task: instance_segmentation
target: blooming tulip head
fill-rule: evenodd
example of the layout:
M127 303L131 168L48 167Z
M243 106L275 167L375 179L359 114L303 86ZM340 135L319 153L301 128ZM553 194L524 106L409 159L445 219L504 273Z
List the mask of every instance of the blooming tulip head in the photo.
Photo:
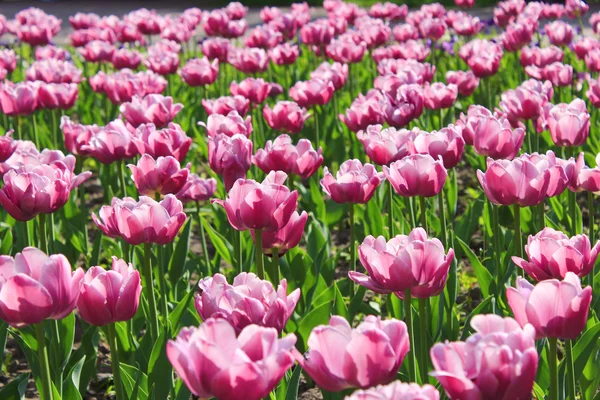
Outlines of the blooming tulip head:
M357 98L353 101L350 107L346 111L345 115L339 115L340 120L353 132L357 132L366 129L371 125L383 124L384 120L381 103L383 98L383 96L379 90L371 89L366 96L359 94Z
M186 219L182 204L173 194L167 194L163 200L158 202L149 197L141 196L137 202L132 198L127 197L123 199L113 198L110 206L103 206L99 212L99 216L92 212L92 218L95 224L109 237L120 237L131 245L138 245L142 243L155 243L161 245L171 243Z
M562 62L564 57L564 52L558 47L552 45L544 48L536 47L524 47L521 51L520 59L523 67L526 67L532 65L539 67L543 67L556 62Z
M228 192L232 187L237 179L245 177L252 164L251 162L253 143L243 135L237 133L231 137L220 133L219 135L208 138L209 164L212 170L223 176L225 188Z
M266 71L269 63L269 58L267 53L264 49L254 48L246 48L242 49L230 48L227 57L227 61L238 70L247 74L253 74Z
M530 398L537 371L538 359L534 338L535 334L532 325L525 325L522 330L514 319L501 317L493 314L474 316L470 323L476 332L464 342L455 342L437 343L430 350L431 358L435 370L432 374L442 385L450 399L487 399L492 400L515 399L526 399Z
M457 85L451 84L446 85L440 82L437 82L432 84L426 84L424 90L424 103L425 107L431 110L437 110L451 107L455 103L458 93Z
M587 235L577 235L571 238L563 233L550 228L545 228L534 236L530 235L525 248L529 261L516 257L512 258L516 265L522 268L532 277L538 281L549 279L564 279L568 272L572 272L582 278L591 272L596 261L600 247L600 242L592 248Z
M287 224L282 228L274 232L262 232L262 252L267 255L271 256L276 249L278 256L284 255L289 250L297 246L302 238L307 220L308 214L304 211L300 214L295 210ZM255 235L254 231L251 231L252 238L255 240Z
M353 281L378 293L389 293L396 292L400 297L405 290L410 290L412 295L419 298L427 298L438 295L444 288L450 265L454 258L454 252L452 248L446 253L442 244L438 239L428 239L426 232L421 228L416 228L408 235L399 235L386 242L383 236L375 237L368 235L358 249L359 259L370 275L352 271L348 275Z
M364 165L357 159L348 160L341 164L335 178L333 176L325 166L324 171L324 177L321 181L321 185L323 189L331 198L335 203L356 203L365 204L371 199L380 183L384 180L384 174L381 172L377 172L374 166L368 163Z
M356 391L351 395L345 397L345 400L388 400L392 399L413 400L440 400L440 395L438 391L434 386L427 384L423 385L422 387L414 383L404 383L399 381L395 381L389 384L377 386L369 389Z
M387 180L390 182L396 192L403 197L411 197L415 196L430 197L437 195L442 190L447 178L447 171L443 164L443 161L441 157L437 160L428 154L414 154L401 159L390 164L390 166L383 166L383 171Z
M287 42L276 46L268 52L271 59L271 61L277 65L289 65L294 64L299 55L299 50L297 46L293 45Z
M523 326L530 323L536 330L536 339L547 338L576 339L585 327L592 296L592 288L589 286L582 290L580 278L574 272L567 272L563 280L552 279L541 281L534 286L521 277L517 278L516 288L508 288L506 293L509 305L513 312L517 321Z
M134 269L133 265L113 256L112 261L112 268L108 270L98 266L91 267L85 274L77 303L77 307L80 316L86 323L97 326L101 326L120 321L128 321L133 318L138 308L141 290L140 275L138 271Z
M195 174L189 173L187 180L181 190L177 193L175 195L178 199L184 203L205 201L211 198L215 193L217 186L217 181L213 178L204 179Z
M131 102L121 104L119 110L127 122L131 125L136 128L143 124L147 124L151 123L160 129L172 121L179 112L183 109L183 105L179 103L174 103L172 97L158 94L149 94L144 97L134 96Z
M202 99L202 104L205 110L208 115L217 114L226 115L233 111L237 111L241 116L245 116L248 111L250 103L249 100L242 96L237 95L235 96L223 96L213 100Z
M269 232L274 232L284 227L288 222L296 208L298 196L297 190L291 191L283 184L288 175L283 172L273 172L269 173L262 183L247 179L238 179L229 191L226 200L215 199L214 202L224 207L231 226L238 231L251 230L263 230Z
M143 147L136 138L132 127L126 126L122 120L118 119L99 129L92 134L87 144L82 146L81 150L85 152L103 164L108 164L125 159L129 159L143 152Z
M218 318L227 320L239 334L246 326L253 324L276 329L278 332L282 332L288 320L292 314L300 297L300 289L295 289L291 294L287 295L287 283L285 279L281 281L276 291L270 281L260 279L253 273L242 272L235 277L231 285L227 282L226 277L218 273L213 276L202 279L198 283L201 293L196 297L195 304L197 311L204 321L210 318Z
M566 22L562 21L555 21L548 24L544 27L546 34L550 41L550 43L556 46L566 46L570 44L573 38L575 32L573 27Z
M216 397L223 400L234 400L238 399L259 400L269 395L287 371L295 363L291 352L297 339L292 333L279 340L276 329L250 325L243 329L236 338L236 332L228 321L211 318L197 327L183 328L175 341L171 340L167 342L166 354L174 369L193 394L202 398Z
M75 307L79 294L81 283L85 273L80 267L73 272L70 264L66 257L61 254L48 256L39 249L27 246L21 253L17 253L14 258L7 256L0 256L0 319L15 327L22 327L27 325L39 323L46 319L61 320L72 312Z
M306 81L299 81L289 90L289 94L299 106L309 108L318 105L324 105L329 102L335 90L334 83L328 79L327 81L320 79L313 79Z
M39 84L32 82L21 82L15 84L11 82L0 83L0 111L8 116L23 116L32 114L37 109L39 100L38 101Z
M264 149L258 149L252 160L263 172L268 173L272 171L282 171L288 174L295 174L303 179L307 179L317 171L323 162L322 149L314 150L310 141L306 139L300 139L297 145L292 144L292 139L286 134L278 136L274 141L267 141Z
M304 107L300 107L297 103L290 101L280 101L272 108L267 104L263 109L263 115L267 123L272 129L293 134L301 133L305 122L310 116Z
M201 42L201 47L202 53L210 60L217 60L220 62L227 62L230 43L228 39L216 37L210 37Z
M132 172L132 178L139 193L143 195L148 195L153 197L158 193L164 195L169 194L174 194L180 191L186 183L190 169L180 167L179 161L171 156L163 157L159 157L155 160L150 154L144 154L139 160L136 165L129 164L128 166Z
M154 158L172 156L180 162L184 159L192 143L192 139L188 137L178 124L171 123L166 127L162 129L157 129L155 125L153 123L140 125L136 131L136 140L141 149L140 153L145 153L150 155Z
M448 71L446 74L446 79L448 83L456 85L459 94L464 97L469 96L474 93L477 88L479 84L479 78L474 75L472 71Z
M230 91L232 95L240 95L248 99L253 104L260 104L264 102L268 96L272 85L261 78L247 78L239 83L233 81L230 85Z
M326 50L327 55L336 62L347 64L352 63L357 63L361 61L367 49L367 46L365 42L356 43L351 38L345 37L346 38L334 39L327 45Z
M200 121L198 125L203 126L207 131L208 137L215 137L221 134L231 137L237 134L240 134L248 138L253 131L251 115L245 118L245 119L234 110L226 115L215 114L209 115L206 123Z
M555 106L550 109L548 117L548 125L553 142L558 146L582 146L586 141L589 133L590 125L590 115L587 111L585 102L580 99L574 99L570 104L562 103Z
M487 115L484 113L477 116L473 128L473 145L476 152L481 155L497 159L512 159L517 155L523 143L526 131L522 128L518 128L512 129L510 122L505 116Z
M388 165L392 162L403 158L410 154L414 153L414 140L419 130L416 128L412 130L402 129L397 129L392 127L383 129L382 125L369 125L365 131L358 131L357 136L358 140L362 143L370 160L379 165Z
M0 136L0 163L2 163L11 157L18 145L18 142L11 137L12 131L9 131L4 134L4 136Z
M328 391L335 392L354 387L361 388L368 388L376 385L388 383L394 379L409 349L409 340L405 323L396 319L384 320L369 314L354 330L344 318L335 315L330 318L329 325L321 325L314 328L308 339L308 351L305 358L296 351L295 355L298 362L318 386Z
M206 57L189 60L179 71L179 74L184 82L188 85L193 87L209 85L215 82L219 73L219 62L216 58L211 61Z
M413 141L414 145L414 152L420 154L428 154L435 159L442 158L444 167L448 169L455 167L461 159L464 151L465 142L462 136L462 130L459 126L450 125L438 131L426 132L422 131L416 135Z
M72 108L77 100L78 96L78 85L75 83L44 83L39 86L38 95L38 105L40 108L51 109L57 109L66 110Z
M401 85L396 92L395 96L386 95L382 103L382 110L385 121L391 126L399 128L405 126L411 121L417 118L422 114L424 107L424 95L423 90L420 85L415 84Z

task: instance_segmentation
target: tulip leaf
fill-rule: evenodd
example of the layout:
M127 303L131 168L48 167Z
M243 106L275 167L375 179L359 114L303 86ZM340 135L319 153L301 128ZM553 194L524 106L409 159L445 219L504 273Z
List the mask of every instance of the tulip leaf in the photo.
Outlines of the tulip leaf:
M146 375L137 368L133 366L124 363L120 363L120 366L123 384L129 398L139 400L148 400L148 394L147 389L148 383L148 379Z
M486 311L488 307L494 300L494 296L489 296L482 301L478 306L474 308L467 318L464 323L464 327L462 335L460 340L462 341L466 340L466 339L471 332L470 325L471 320L475 315L482 314Z
M0 322L0 366L5 364L4 363L4 352L6 344L6 342L8 334L8 326L4 321Z
M169 330L164 328L154 344L148 365L148 378L149 384L153 386L153 391L151 392L156 399L166 399L171 389L173 381L172 374L172 367L166 355L166 347L167 337Z
M5 255L6 255L10 254L10 250L13 244L13 235L11 230L10 229L6 229L2 238L0 241L0 254Z
M58 321L51 321L52 324L57 324L58 331L60 336L60 342L56 344L61 351L59 362L61 372L66 367L73 348L75 332L75 315L71 312L68 316ZM54 340L56 339L53 334L51 346L54 345ZM57 353L53 356L59 355Z
M186 261L189 249L191 228L192 224L192 219L188 218L182 233L177 242L177 244L169 262L168 271L169 276L172 282L177 282L184 274ZM202 250L206 252L206 249Z
M343 317L348 320L349 318L348 309L345 303L345 301L338 287L337 282L334 282L333 286L334 290L334 307L335 315L339 315Z
M307 314L305 317L301 319L298 325L298 333L303 340L304 348L306 348L306 344L308 340L309 335L314 328L319 325L324 325L328 324L330 316L330 303L325 303L315 308Z
M20 399L20 400L24 399L30 374L28 372L21 374L16 378L11 381L3 387L0 391L0 399Z
M574 371L575 377L580 377L589 358L595 356L594 348L598 345L598 340L600 337L600 322L587 329L574 345L573 350L573 355ZM563 375L566 367L566 358L561 361L559 369Z
M84 332L80 340L81 345L72 354L66 368L68 370L73 369L74 365L83 358L86 358L79 376L79 393L85 393L89 382L96 373L96 368L97 352L100 339L99 328L95 326L86 324L84 327ZM81 320L80 323L85 324Z
M493 292L492 288L493 284L493 278L489 271L483 266L475 254L472 250L463 240L458 237L454 238L460 245L464 253L469 260L476 276L481 290L483 295L487 298Z
M363 286L358 286L354 295L351 300L349 308L349 320L353 320L355 315L358 313L363 302L364 296L366 292L367 289Z
M233 247L223 236L212 227L204 217L201 217L201 220L206 232L208 233L209 237L219 256L225 260L228 264L233 266L234 264L232 259Z
M189 290L187 294L180 301L176 308L170 313L169 318L169 324L171 328L171 333L176 334L180 329L179 324L181 321L183 313L187 309L191 299L193 299L196 292L195 290Z
M82 397L79 390L81 373L85 362L86 357L84 354L83 357L72 367L63 383L63 398L68 399L82 399Z
M302 368L300 365L296 365L293 372L289 382L288 383L287 391L286 393L285 400L295 400L297 399L300 380L301 376Z
M180 378L176 383L175 385L175 389L176 395L175 400L189 400L191 396L192 395L190 391Z
M375 236L382 235L384 234L383 230L382 211L380 205L375 201L371 201L366 204L367 218L367 223L365 227L369 229L365 233Z

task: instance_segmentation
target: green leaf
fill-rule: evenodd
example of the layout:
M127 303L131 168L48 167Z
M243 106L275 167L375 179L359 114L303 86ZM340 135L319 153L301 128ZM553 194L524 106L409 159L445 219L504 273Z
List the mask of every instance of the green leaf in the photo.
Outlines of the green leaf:
M337 285L337 282L334 282L333 289L334 287L334 310L336 315L340 315L341 316L348 320L349 319L349 315L347 305L346 307L345 301Z
M185 310L186 310L191 299L193 299L196 292L195 290L189 290L188 292L173 311L169 314L169 324L171 328L171 332L174 336L180 329L179 324L181 321L182 316Z
M185 270L185 266L188 252L189 251L190 237L192 223L192 219L189 218L178 241L169 263L168 272L172 282L176 282L182 277Z
M30 373L22 373L15 379L10 382L0 390L0 399L11 400L24 399L28 381Z
M285 400L297 400L299 385L301 376L302 368L299 364L295 366L292 376L288 384Z
M600 336L600 321L585 331L585 332L577 341L573 348L573 355L574 371L575 377L580 377L585 366L589 358L595 356L594 349L597 345L598 339ZM560 362L559 369L563 374L566 367L566 358Z
M123 384L129 398L139 400L148 400L148 379L146 375L137 368L133 366L124 363L120 363L120 367L122 376Z
M150 387L154 387L152 394L157 399L166 399L171 389L173 381L172 374L172 367L166 355L166 345L168 329L163 329L153 347L148 366L148 379Z
M366 220L368 229L366 233L374 236L383 235L383 216L381 208L378 203L374 201L367 202L367 216Z
M355 315L357 314L363 301L364 297L365 294L367 289L363 286L358 286L356 292L352 298L350 303L349 310L349 320L353 320Z
M470 324L471 320L475 315L483 313L484 311L494 299L493 296L489 296L482 301L478 306L474 308L465 321L464 326L463 332L460 340L463 341L469 336L470 332Z
M232 257L233 251L233 246L218 232L212 227L204 217L201 217L201 220L206 232L207 232L212 243L215 248L218 255L226 261L229 265L233 265Z
M83 399L79 391L79 386L81 374L86 358L85 354L72 368L69 373L65 378L63 385L63 397L66 399Z
M484 267L469 246L458 237L454 238L460 245L463 251L469 260L476 276L481 289L482 293L486 298L490 296L490 294L494 292L493 283L493 278L489 271Z
M94 240L93 246L90 259L90 265L94 266L99 264L99 260L100 254L103 235L101 234L97 234L96 238Z
M13 244L13 235L11 230L7 229L3 237L1 241L0 239L0 254L7 255L5 254L10 254L10 250Z
M324 325L328 324L330 316L330 303L325 303L309 312L298 324L298 333L303 339L305 346L309 335L314 328L319 325Z
M73 347L75 332L75 316L73 312L66 317L56 322L52 321L52 323L57 323L60 336L60 348L61 352L60 357L60 362L61 368L64 368L67 364L72 351ZM57 339L53 335L53 340ZM51 346L50 350L53 348Z

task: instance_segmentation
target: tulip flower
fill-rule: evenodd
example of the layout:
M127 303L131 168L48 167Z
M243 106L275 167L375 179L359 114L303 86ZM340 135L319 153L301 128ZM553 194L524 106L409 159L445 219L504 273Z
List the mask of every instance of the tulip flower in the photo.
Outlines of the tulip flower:
M199 315L205 321L210 318L225 319L233 326L238 333L248 326L254 324L264 327L273 328L279 332L283 331L285 325L292 314L300 297L300 288L287 295L287 282L284 278L275 290L270 281L260 279L253 273L242 272L235 277L231 285L227 282L226 277L218 273L211 277L204 278L197 283L202 293L195 298L195 305Z
M338 392L348 388L368 388L376 385L388 383L395 378L404 358L409 350L409 339L405 323L396 319L384 320L369 314L354 330L344 318L335 315L330 318L329 325L320 325L313 329L308 339L308 351L305 358L296 351L294 355L301 366L319 387L331 392Z
M451 107L455 103L458 93L457 85L451 84L446 85L440 82L437 82L432 84L426 84L423 91L425 107L431 110L437 110Z
M433 40L434 41L439 40L444 34L446 30L446 25L442 19L434 18L426 18L421 21L418 27L420 32L421 37Z
M386 242L382 236L377 237L367 236L358 249L360 262L368 272L368 276L362 273L350 271L349 276L353 281L375 292L384 294L394 292L401 297L405 291L410 290L412 296L423 299L435 296L442 292L447 278L450 265L454 258L454 252L451 248L446 255L443 244L437 239L428 239L427 235L423 228L416 228L408 235L399 235Z
M39 323L47 319L61 320L70 314L76 305L84 273L81 267L73 271L66 257L62 254L48 255L35 247L26 247L13 258L9 256L0 256L0 319L17 328Z
M379 125L384 123L384 119L381 104L383 97L380 91L372 89L370 89L366 96L359 94L346 111L345 115L340 114L339 118L352 132L356 132L367 129L371 125Z
M310 116L304 107L300 107L297 103L290 101L279 101L272 109L266 104L263 109L263 115L267 123L272 129L293 134L301 133L305 122Z
M531 120L540 116L545 105L552 99L553 91L551 83L547 81L544 83L531 79L524 82L514 90L508 90L502 93L500 106L510 120Z
M103 164L110 164L116 161L133 158L136 155L143 153L143 145L134 137L135 133L120 120L115 120L105 126L100 128L92 134L87 144L81 146L81 150L85 152Z
M131 102L124 103L120 105L119 110L127 122L136 128L143 124L153 124L160 129L171 122L183 107L180 103L173 103L173 98L169 96L165 96L158 94L149 94L144 97L134 96Z
M262 253L263 253L269 256L274 256L273 250L277 251L277 257L284 255L288 251L298 245L302 237L306 223L309 215L304 211L299 215L295 210L287 224L282 228L274 232L262 232ZM255 242L256 238L254 231L251 231L252 238Z
M113 53L110 61L116 69L137 69L142 62L142 58L139 52L125 48L120 49L116 49Z
M586 90L586 95L593 106L597 108L600 107L600 84L597 80L593 79L589 79L588 82L589 87L587 91Z
M365 148L366 153L370 160L379 165L388 165L392 162L402 159L410 154L414 153L414 139L420 131L418 128L412 130L402 129L397 129L392 127L383 129L382 125L369 125L365 131L360 130L357 134L357 139L362 143Z
M202 99L202 104L205 110L208 115L216 114L225 115L229 114L232 111L236 111L242 116L246 116L247 112L248 112L250 101L242 96L223 96L213 100Z
M18 83L6 82L4 83L0 83L0 110L8 116L22 116L29 115L35 111L38 105L38 91L39 85L31 82L24 82Z
M401 5L389 2L381 3L380 2L372 5L369 11L369 16L376 18L386 19L393 20L401 20L405 18L408 13L408 8L405 4Z
M162 75L167 75L176 73L178 66L179 68L180 63L179 54L168 51L157 51L149 54L145 61L145 65L151 70L156 73Z
M356 391L351 395L345 397L345 400L388 400L392 399L413 400L440 400L440 395L438 391L434 386L427 384L423 385L422 387L415 383L404 383L399 381L395 381L390 384L377 386L366 390L360 390Z
M134 268L132 264L112 256L112 268L108 271L98 266L91 267L86 273L83 279L77 303L77 307L80 316L86 323L97 326L102 326L121 321L128 321L133 318L138 308L141 290L140 275Z
M139 160L136 165L130 164L128 166L132 172L132 178L137 189L140 194L154 196L158 194L166 195L167 194L174 194L178 192L183 188L187 181L189 172L188 168L181 168L178 160L170 156L164 157L158 157L156 160L148 154L144 154Z
M572 43L572 47L578 59L585 59L587 54L593 50L600 48L600 41L594 37L585 36L580 39Z
M36 61L26 70L26 77L28 81L34 81L39 80L48 83L77 83L81 81L82 72L78 69L70 62L53 59Z
M539 67L543 67L556 62L562 62L564 57L564 52L558 47L552 45L544 48L536 47L524 47L521 51L520 60L523 67L526 67L532 65Z
M461 47L459 55L468 65L475 75L480 78L491 76L496 74L499 68L501 60L503 56L503 52L501 48L498 44L482 39L474 39Z
M253 130L251 118L249 115L246 119L242 118L236 111L232 111L225 116L218 114L208 115L207 123L199 122L198 125L203 126L207 131L208 137L215 137L221 134L231 137L238 134L249 137Z
M193 87L210 85L216 81L219 73L219 63L218 59L214 59L211 61L206 57L201 58L197 58L190 60L180 69L179 74L184 82L188 85Z
M478 17L471 16L465 13L464 15L456 19L452 23L452 27L458 35L467 37L475 35L479 33L484 26Z
M548 116L548 125L553 142L558 146L582 146L586 141L589 133L590 125L590 115L587 111L585 102L580 99L574 99L570 104L563 103L556 105L550 109Z
M269 49L273 48L283 41L283 35L271 26L269 25L259 25L250 31L244 42L247 47L254 47L258 48Z
M269 56L271 59L271 61L277 65L289 65L294 64L299 55L299 51L298 47L287 42L276 46L269 51Z
M367 49L367 46L365 42L356 43L351 39L334 39L326 46L326 53L330 58L339 63L347 64L352 63L357 63L361 61Z
M479 84L479 79L474 75L472 71L448 71L446 74L446 81L450 84L456 85L459 94L464 97L469 96L474 93L477 88Z
M401 127L405 126L411 121L417 118L422 114L424 106L424 96L422 88L418 85L414 84L404 85L399 87L394 97L387 94L383 101L382 108L385 121L391 126L396 127Z
M18 142L14 140L11 135L14 131L7 131L4 136L0 136L0 163L4 162L12 156L18 145Z
M384 165L383 170L386 178L398 194L404 197L411 197L415 196L430 197L437 195L442 189L446 181L447 176L447 172L443 165L443 161L441 157L437 160L428 154L415 154L391 163L389 167Z
M485 112L477 117L478 120L473 127L473 141L474 149L478 154L498 159L504 158L511 159L515 157L519 151L523 143L525 133L524 129L520 128L512 129L510 123L507 118L501 116L491 115L485 115Z
M310 46L314 46L321 47L326 45L330 43L334 36L335 32L333 27L328 24L326 20L316 20L305 25L301 28L300 32L300 36L303 43Z
M506 293L509 305L514 314L517 321L523 326L530 324L534 326L536 333L536 339L547 338L576 339L585 327L592 296L592 290L590 286L582 289L579 277L574 272L567 272L563 280L552 279L541 281L534 286L521 277L517 278L516 288L509 287Z
M550 228L545 228L534 236L530 235L525 248L529 261L513 256L512 259L515 264L523 269L532 277L538 281L550 279L564 279L567 273L571 272L582 278L591 272L598 256L600 249L600 243L596 243L592 249L587 235L577 235L571 238L563 233Z
M520 157L513 160L494 160L490 158L487 159L487 169L485 173L480 170L477 171L477 177L488 199L493 203L497 205L508 205L517 204L523 207L531 206L539 204L547 197L548 188L556 184L558 177L551 174L547 167L542 164L536 165L526 157Z
M421 132L413 138L414 153L421 154L429 154L432 158L437 159L441 157L445 168L448 169L455 167L461 159L464 151L465 142L462 136L462 130L459 126L450 125L438 131L426 132Z
M0 69L2 69L8 73L12 72L16 69L17 63L16 53L10 49L4 49L0 51ZM36 53L37 55L37 50Z
M203 398L217 397L222 400L234 400L238 399L259 400L269 395L295 361L291 353L296 341L295 335L291 334L282 339L278 339L277 330L253 325L247 326L237 337L234 328L225 320L211 318L197 327L187 327L182 329L175 341L169 339L166 350L167 356L174 369L192 393Z
M284 227L288 222L297 205L298 194L295 190L291 192L283 183L288 176L283 172L270 172L262 183L249 179L238 179L229 191L226 200L216 199L212 201L224 207L230 224L233 228L239 231L250 230L263 230L267 232L274 232Z
M293 145L292 140L289 136L284 134L279 136L273 141L267 141L264 149L258 149L256 153L253 157L253 163L259 167L263 172L268 173L272 171L282 171L288 174L293 174L305 179L310 178L319 168L323 161L322 151L321 148L315 151L310 141L306 139L300 139L297 145Z
M348 160L341 164L335 178L329 171L327 167L324 168L324 176L321 180L321 186L326 193L335 203L356 203L365 204L371 199L380 183L384 180L384 173L376 171L375 167L371 164L363 164L357 159Z
M573 27L567 23L563 21L555 21L544 26L545 31L550 41L550 43L556 46L568 46L571 42L575 33Z
M268 82L266 82L261 78L256 79L254 78L246 78L238 84L235 80L230 85L230 91L232 95L240 95L248 99L253 104L260 104L264 102L268 96L271 86Z
M85 29L96 26L100 22L100 18L97 14L93 13L85 13L77 12L77 13L69 17L69 22L73 29L77 30L81 29Z
M155 124L141 124L137 129L135 140L141 150L140 153L146 153L156 158L163 156L163 157L172 156L180 162L184 160L191 145L192 139L188 137L178 124L174 123L170 123L166 128L160 129L156 129Z
M251 141L241 134L236 134L231 137L220 133L219 135L208 138L209 165L212 170L219 174L223 175L224 183L227 192L231 189L237 179L245 177L252 164L251 161L253 145Z
M326 81L319 79L312 79L308 81L299 81L289 90L289 94L299 106L309 108L318 105L324 105L328 103L332 97L335 89L334 84L331 80Z
M195 174L189 173L187 180L183 187L174 195L183 203L205 201L213 197L217 187L217 181L213 178L204 179Z
M137 202L133 198L127 197L123 199L113 198L110 206L101 206L98 216L92 212L92 221L109 237L120 237L131 245L137 245L143 243L155 243L161 245L171 243L186 219L182 204L173 194L167 194L163 200L158 202L146 196L141 196Z
M401 43L410 40L415 40L419 38L419 33L418 28L410 24L399 24L393 27L393 31L394 37L397 41Z
M230 43L228 39L216 37L210 37L203 40L201 46L202 54L206 56L210 60L217 60L220 62L227 62Z
M530 398L537 371L538 359L534 338L535 332L531 325L527 324L521 329L515 319L502 317L492 314L474 316L470 322L476 333L463 342L436 343L430 350L431 358L435 370L432 374L441 384L450 399L463 399L472 398L496 400L519 399L526 399Z
M78 97L78 85L75 83L64 83L60 84L56 83L46 83L39 86L38 93L38 104L40 108L53 109L59 109L66 110L73 107Z
M269 61L267 53L264 49L254 48L243 48L245 49L230 48L227 57L227 61L238 70L247 74L253 74L266 71Z
M589 7L583 0L565 0L565 12L569 18L578 18L584 15L588 11Z

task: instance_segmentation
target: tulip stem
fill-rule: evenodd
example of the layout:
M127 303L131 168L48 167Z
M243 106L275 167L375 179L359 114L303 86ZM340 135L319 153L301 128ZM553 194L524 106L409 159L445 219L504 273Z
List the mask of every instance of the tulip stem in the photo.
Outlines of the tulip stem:
M278 249L274 247L273 249L272 247L272 269L273 275L272 279L273 281L273 285L276 286L280 283L281 279L280 277L279 262L279 256Z
M438 199L439 213L441 229L441 237L442 243L446 248L447 241L446 222L445 209L444 194L443 187L438 194Z
M427 299L423 299L419 298L418 301L419 305L419 309L420 343L420 358L419 363L421 378L421 383L424 384L428 382L428 356L427 351L428 347L427 332L427 322L426 318L427 314L426 309L427 303L426 305Z
M120 365L119 350L117 344L116 334L115 323L111 323L107 326L111 358L111 363L113 375L113 384L115 388L116 396L116 400L126 399L123 387L120 369Z
M557 338L548 338L549 342L549 350L548 361L550 372L550 391L549 400L558 400L558 380L557 357Z
M157 267L159 275L159 288L161 296L161 312L165 322L165 324L168 319L168 303L167 294L168 296L167 280L165 279L165 275L163 255L163 249L161 245L157 245L157 258L158 262ZM161 202L161 196L160 192L155 192L155 198L156 202Z
M350 249L351 261L350 270L355 272L356 268L356 246L355 241L356 243L354 223L355 222L354 205L353 203L349 203L350 213L349 218L350 216ZM351 280L349 280L349 291L351 299L354 295L354 282Z
M315 140L316 144L315 145L315 149L318 149L320 145L320 139L319 120L319 115L318 106L315 106L314 111L315 131Z
M426 200L424 196L419 196L420 202L420 212L421 224L424 230L427 232L427 226L426 207Z
M149 326L150 335L153 340L157 340L157 333L159 328L156 305L156 302L154 290L153 274L151 264L151 243L144 243L144 259L143 272L145 279L146 296L149 304L150 317Z
M50 110L52 122L52 131L53 143L55 150L60 150L58 144L58 135L57 133L58 129L57 120L57 116L58 110L56 109L54 110Z
M589 223L589 238L592 248L595 244L595 220L594 203L593 192L589 191L588 194L588 201ZM594 279L596 272L596 264L595 262L592 271L592 273L588 275L588 282L591 287L594 288Z
M40 250L46 254L48 254L47 240L46 233L46 215L42 213L38 215L39 229L39 233L38 231L39 236Z
M414 338L414 330L412 316L412 307L411 303L412 297L410 288L404 292L404 303L406 323L409 331L410 350L409 351L410 353L408 358L409 364L408 374L409 376L409 382L415 382L416 377L417 375L416 370L416 366Z
M119 175L119 184L120 182L123 197L127 197L127 191L124 174L125 162L124 160L119 163L118 171ZM160 201L160 197L158 197L157 201Z
M492 222L494 246L495 266L495 273L497 281L496 284L496 295L497 299L501 297L502 294L501 285L503 274L501 260L501 256L502 248L500 237L501 232L500 225L499 210L500 206L495 205L490 202L493 212L493 220Z
M205 231L203 225L201 221L200 210L200 205L198 201L196 201L196 212L197 222L199 227L201 239L202 250L203 256L206 266L206 270L207 276L212 276L212 270L208 253L206 242L206 238Z
M256 229L255 232L256 262L257 274L260 279L264 279L264 261L262 249L262 229Z
M34 141L37 149L39 149L40 148L38 135L37 128L36 116L35 112L31 114L32 123L33 127Z
M37 341L37 348L38 356L40 364L40 371L41 375L42 387L41 400L52 400L53 395L50 371L49 364L48 355L45 338L45 332L43 327L43 323L35 324L36 337Z
M515 244L516 255L521 258L523 257L522 231L521 228L520 207L518 204L514 204L514 212L515 234L516 246ZM521 274L523 274L523 270L521 270Z
M568 339L565 341L566 353L566 359L567 385L569 397L570 400L576 400L576 384L574 372L572 340Z
M88 216L88 212L86 207L85 198L85 189L82 182L78 187L79 205L81 213L81 227L84 237L83 250L87 261L88 253L89 239L87 226ZM82 172L83 168L83 160L81 157L77 157L77 164L76 171ZM125 256L126 258L129 256Z
M413 197L408 197L407 200L409 204L409 209L411 220L412 228L416 228L417 226L415 210L414 202Z
M394 237L395 235L394 225L393 208L393 188L391 184L392 183L389 183L388 188L388 226L390 238Z
M443 124L444 118L444 110L445 109L441 108L439 110L439 129L443 129L444 127L444 122Z

